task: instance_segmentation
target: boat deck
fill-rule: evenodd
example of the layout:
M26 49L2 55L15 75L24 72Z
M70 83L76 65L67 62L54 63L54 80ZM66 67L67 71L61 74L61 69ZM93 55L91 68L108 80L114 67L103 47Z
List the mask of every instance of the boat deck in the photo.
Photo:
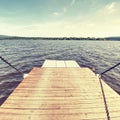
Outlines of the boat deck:
M0 120L108 120L106 112L105 107L104 101L99 79L89 68L82 68L74 61L63 61L47 60L45 62L41 68L33 68L33 69L26 78L21 81L21 82L0 108ZM120 96L103 81L102 80L103 87L105 94L107 105L109 112L110 120L120 120Z

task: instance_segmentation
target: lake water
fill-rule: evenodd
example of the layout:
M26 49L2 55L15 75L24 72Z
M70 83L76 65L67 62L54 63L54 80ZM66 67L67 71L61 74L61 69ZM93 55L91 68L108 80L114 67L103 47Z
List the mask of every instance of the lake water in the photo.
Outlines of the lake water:
M120 41L91 41L63 40L34 40L22 40L18 39L20 40L0 40L0 54L3 58L7 60L13 65L22 71L22 72L27 73L34 67L41 67L45 59L69 60L76 60L80 66L84 66L89 67L96 73L100 73L107 69L108 68L120 62ZM0 59L0 105L15 88L20 82L22 79L22 75L10 67L2 61ZM109 72L104 75L103 74L103 79L115 90L119 93L120 93L120 66L118 66L118 67Z

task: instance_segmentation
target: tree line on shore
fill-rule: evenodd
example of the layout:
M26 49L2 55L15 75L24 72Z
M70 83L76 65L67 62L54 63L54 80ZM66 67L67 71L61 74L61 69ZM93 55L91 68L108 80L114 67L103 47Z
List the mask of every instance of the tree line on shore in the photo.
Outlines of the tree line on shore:
M102 40L120 40L120 37L110 37L102 38L88 37L25 37L11 36L6 36L0 35L0 40L18 40L16 39L27 40L25 39L30 40L99 40L97 41Z

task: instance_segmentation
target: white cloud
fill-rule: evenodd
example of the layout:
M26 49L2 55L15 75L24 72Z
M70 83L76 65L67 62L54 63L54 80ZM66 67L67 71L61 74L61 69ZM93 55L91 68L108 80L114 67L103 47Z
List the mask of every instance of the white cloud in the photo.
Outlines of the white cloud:
M114 2L107 4L101 11L101 13L108 14L108 15L119 14L120 8L120 2Z
M61 14L57 12L53 12L53 15L58 16Z
M109 13L107 14L111 14L114 13L117 9L117 3L116 2L112 2L112 3L107 5L105 8L105 10Z
M71 6L73 6L75 4L76 0L72 0L71 2Z
M105 6L101 8L99 9L101 10L96 11L92 16L91 14L90 19L93 23L97 23L98 25L101 24L103 28L107 26L109 27L109 25L111 29L113 25L114 26L118 25L119 27L120 23L119 25L120 21L120 13L119 15L120 7L120 1L119 3L113 2L111 3L110 3ZM109 32L109 29L108 30Z
M67 13L67 8L65 6L63 9L64 14L66 11Z
M65 7L63 8L62 9L62 10L58 12L53 12L52 14L55 16L59 16L67 12L67 8Z

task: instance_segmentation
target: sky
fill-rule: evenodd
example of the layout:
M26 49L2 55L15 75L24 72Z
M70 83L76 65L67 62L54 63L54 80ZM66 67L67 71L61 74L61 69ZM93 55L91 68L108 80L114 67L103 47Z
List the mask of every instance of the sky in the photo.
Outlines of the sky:
M0 35L12 35L16 36L41 37L101 37L116 36L120 36L120 0L0 0Z

